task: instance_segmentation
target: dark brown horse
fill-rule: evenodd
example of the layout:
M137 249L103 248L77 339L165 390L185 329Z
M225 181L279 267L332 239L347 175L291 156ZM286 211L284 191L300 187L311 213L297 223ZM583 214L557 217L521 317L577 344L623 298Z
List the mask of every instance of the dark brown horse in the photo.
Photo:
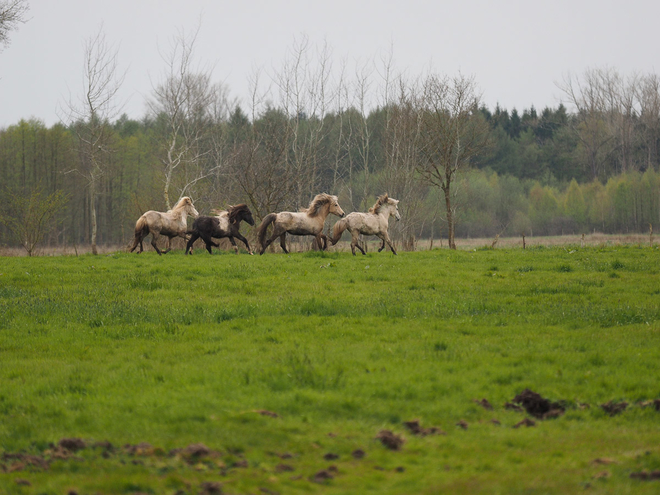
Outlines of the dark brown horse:
M247 247L249 254L253 253L246 238L241 235L239 231L241 221L245 220L249 224L253 226L255 223L251 212L246 204L240 204L235 206L231 206L225 211L212 210L217 216L200 216L194 221L192 229L187 232L191 237L187 245L186 254L190 253L194 242L201 237L205 243L207 251L212 255L212 246L219 247L219 244L215 243L212 238L228 238L233 246L236 254L238 254L238 248L234 239L235 237L242 241Z

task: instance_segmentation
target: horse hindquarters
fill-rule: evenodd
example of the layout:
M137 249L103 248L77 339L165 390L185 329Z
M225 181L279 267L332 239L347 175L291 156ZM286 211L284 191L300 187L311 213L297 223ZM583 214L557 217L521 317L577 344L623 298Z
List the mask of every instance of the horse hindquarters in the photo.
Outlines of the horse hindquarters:
M149 234L149 227L146 220L143 216L138 219L136 223L134 235L134 239L133 243L129 252L133 252L139 243L140 249L138 252L139 255L143 250L143 246L142 242L145 237Z

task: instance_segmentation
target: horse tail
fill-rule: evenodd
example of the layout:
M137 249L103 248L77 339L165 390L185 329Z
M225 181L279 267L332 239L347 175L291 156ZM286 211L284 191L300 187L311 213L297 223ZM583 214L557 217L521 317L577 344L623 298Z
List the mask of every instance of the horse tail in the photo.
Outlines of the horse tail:
M334 224L333 229L333 234L331 240L332 245L335 245L337 243L348 226L348 222L347 218L342 218Z
M141 236L143 237L147 235L149 231L149 228L148 223L144 215L140 217L136 223L135 230L135 235L136 237Z
M263 219L261 223L257 229L257 234L259 243L263 250L266 236L268 226L276 220L277 214L275 213L270 213Z
M130 248L131 253L138 245L149 233L149 228L148 223L144 215L138 219L136 223L134 240Z

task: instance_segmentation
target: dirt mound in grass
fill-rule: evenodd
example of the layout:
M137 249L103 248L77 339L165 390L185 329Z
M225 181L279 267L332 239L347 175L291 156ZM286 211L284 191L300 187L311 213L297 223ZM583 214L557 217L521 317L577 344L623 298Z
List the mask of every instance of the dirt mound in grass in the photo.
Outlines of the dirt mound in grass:
M45 470L49 470L49 463L42 457L33 455L18 453L6 453L2 455L2 461L8 462L10 466L4 466L0 463L0 472L4 471L9 472L22 471L29 467L39 468Z
M528 389L526 389L511 400L513 403L521 405L527 413L538 419L547 419L557 417L565 413L565 409L559 402L552 402L539 394Z
M487 399L484 398L480 400L474 399L473 402L487 410L493 410L493 406L492 405Z
M319 483L323 483L326 481L333 479L334 477L329 470L322 470L317 472L314 476L309 479L314 482Z
M410 421L403 422L403 424L409 431L415 435L423 436L432 435L438 434L443 435L446 433L439 428L435 427L423 428L418 419Z
M71 452L76 452L79 450L85 449L86 445L85 441L79 438L63 438L58 442L58 446L63 449L65 449Z
M382 444L386 447L391 450L399 450L403 444L405 440L399 435L394 434L391 430L381 430L376 437L376 439L380 440Z
M351 455L356 459L363 459L366 455L366 453L361 449L357 449L353 451Z
M650 472L646 471L634 472L630 474L630 478L642 480L646 481L655 480L660 480L660 470L655 470Z
M611 416L616 415L624 411L628 407L628 403L624 401L618 402L610 401L601 405L601 408Z
M200 490L200 495L216 495L224 493L222 489L222 484L218 482L205 482L200 486L201 492Z

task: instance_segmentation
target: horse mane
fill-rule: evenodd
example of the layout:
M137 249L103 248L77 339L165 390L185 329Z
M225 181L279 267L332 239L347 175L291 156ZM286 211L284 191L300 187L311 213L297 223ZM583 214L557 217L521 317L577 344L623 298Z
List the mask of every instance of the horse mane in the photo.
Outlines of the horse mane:
M228 209L228 215L230 224L234 224L239 222L239 215L244 212L249 212L249 208L248 208L247 204L239 204L234 206L230 206Z
M381 208L386 204L390 203L390 198L388 197L388 193L383 194L385 195L378 196L378 198L375 204L369 209L369 213L377 214L379 213Z
M186 204L192 204L192 200L189 198L191 197L183 196L171 210L168 210L168 212L173 212L184 208Z
M310 203L308 208L299 210L307 213L309 217L315 217L319 214L322 207L331 202L335 200L335 197L326 193L323 193L316 195Z

